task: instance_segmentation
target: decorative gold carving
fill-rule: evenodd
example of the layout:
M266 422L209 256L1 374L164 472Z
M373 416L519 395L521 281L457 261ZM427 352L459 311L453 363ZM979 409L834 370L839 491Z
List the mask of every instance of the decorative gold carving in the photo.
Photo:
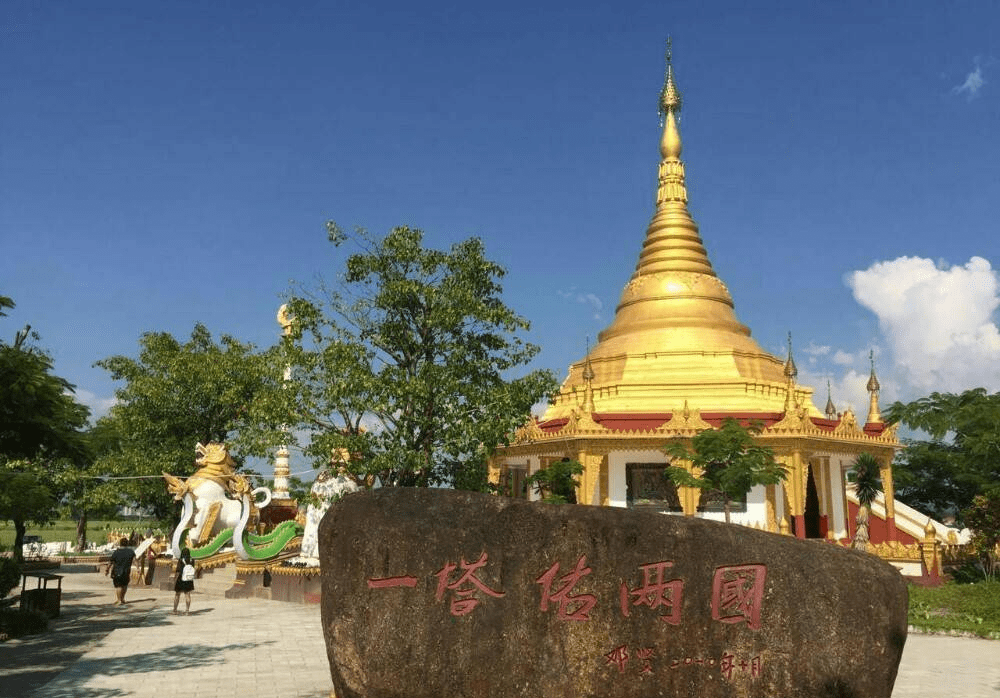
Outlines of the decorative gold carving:
M839 423L834 429L834 433L840 435L851 435L863 433L858 425L857 420L852 408L849 407L843 414Z
M696 408L692 410L689 406L686 399L683 408L674 411L670 419L659 427L656 431L668 431L691 432L695 433L714 428L711 424L702 419L700 415L700 409Z
M212 442L206 445L199 443L195 446L198 456L195 461L200 467L187 481L188 488L194 488L201 480L211 480L225 488L229 479L233 477L236 464L229 455L227 445L220 443Z
M773 486L768 486L767 490L766 507L766 525L765 530L773 533L779 531L778 526L775 509Z
M200 531L196 546L204 545L210 538L212 530L217 520L222 508L222 502L217 501L212 503L210 507Z
M182 480L163 471L162 475L167 484L168 492L174 495L174 499L178 501L182 500L189 489L188 485Z
M887 542L876 544L868 543L866 550L884 560L905 561L917 561L922 559L922 546L920 543L908 544L904 544L897 541L887 541Z
M791 407L780 421L765 429L766 432L778 433L781 432L800 432L816 428L809 414L808 408L796 404Z
M514 440L514 444L527 444L542 439L545 435L543 431L540 427L536 419L532 417L525 425L516 430Z
M559 431L560 436L572 435L580 433L608 431L605 427L593 420L592 416L588 413L581 414L578 410L573 409L567 422Z

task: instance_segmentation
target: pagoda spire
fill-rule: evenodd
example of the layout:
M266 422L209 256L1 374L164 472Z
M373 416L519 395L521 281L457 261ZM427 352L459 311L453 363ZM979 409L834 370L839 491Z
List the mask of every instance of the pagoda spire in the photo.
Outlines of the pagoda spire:
M678 121L683 99L678 87L672 60L672 47L668 39L664 82L658 100L662 126L655 211L648 228L634 273L621 298L614 322L599 335L598 353L604 353L602 343L617 336L682 327L708 329L712 332L749 337L749 329L740 323L733 311L733 302L728 290L716 275L701 239L698 226L688 210L688 194L685 181L685 166L681 159L682 144ZM725 340L724 344L731 345L732 340Z
M870 403L867 421L869 423L880 423L882 420L878 404L880 389L880 385L875 372L874 355L874 351L871 349L870 354L871 370L869 379L866 388L870 395Z
M675 413L678 404L686 400L694 410L778 414L783 408L788 380L783 373L783 359L764 351L737 317L731 294L712 266L697 225L689 210L679 120L682 103L671 47L667 41L665 71L657 102L660 118L659 159L654 210L643 237L637 263L618 300L613 321L599 333L593 349L573 365L543 420L566 418L598 401L600 413ZM818 417L822 414L810 401L811 390L793 383L787 392L796 415L804 408ZM620 244L621 231L609 231L609 244Z
M595 410L593 396L593 381L595 376L590 359L590 355L589 336L587 342L587 353L585 361L585 366L583 376L585 383L584 401L583 410L584 414L592 415Z
M656 208L656 212L647 231L647 238L637 266L637 274L664 271L696 272L716 276L700 238L698 227L687 208L688 196L685 179L685 166L681 160L682 144L678 123L682 102L682 96L677 86L672 63L672 47L668 38L664 83L659 96L659 112L662 127Z
M796 379L798 374L796 365L794 361L792 347L792 335L790 331L787 338L788 348L787 358L784 367L784 374L787 380L786 396L784 409L787 415L798 406L794 396Z
M825 414L827 418L832 420L836 418L836 408L832 399L832 393L831 384L828 379L828 398L825 409Z

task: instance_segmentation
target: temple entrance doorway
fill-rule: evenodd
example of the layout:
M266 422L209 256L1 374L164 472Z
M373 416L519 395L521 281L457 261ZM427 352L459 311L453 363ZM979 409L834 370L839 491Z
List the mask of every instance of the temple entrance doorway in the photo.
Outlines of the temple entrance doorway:
M817 487L813 474L813 468L809 467L807 471L808 472L804 515L805 531L805 538L823 538L823 533L821 526L821 520L819 508L819 500Z

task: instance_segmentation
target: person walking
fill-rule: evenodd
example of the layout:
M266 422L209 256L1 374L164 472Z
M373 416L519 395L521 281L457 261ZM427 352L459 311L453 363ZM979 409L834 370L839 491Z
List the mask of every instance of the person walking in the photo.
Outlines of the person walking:
M190 614L191 594L194 588L195 567L189 549L185 547L182 549L180 557L177 564L175 582L174 587L175 595L173 607L173 614L178 614L178 609L181 593L185 594L185 615Z
M115 588L116 598L115 605L124 605L126 592L130 581L132 564L136 556L134 551L129 545L128 538L122 537L119 542L119 547L112 553L110 561L106 570L106 576L110 575Z

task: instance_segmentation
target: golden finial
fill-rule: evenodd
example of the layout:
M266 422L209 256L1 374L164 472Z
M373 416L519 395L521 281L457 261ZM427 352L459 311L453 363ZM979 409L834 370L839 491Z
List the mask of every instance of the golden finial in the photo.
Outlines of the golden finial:
M675 83L672 66L672 40L668 36L666 45L665 60L666 65L664 83L659 96L659 112L661 119L661 126L664 125L668 113L676 113L680 112L682 105L682 100L681 95Z
M583 374L583 378L585 382L584 401L583 409L585 414L589 415L593 414L595 410L593 396L593 380L595 376L591 363L589 355L589 335L587 338L587 352Z
M828 400L826 404L825 411L826 416L831 420L836 418L836 408L832 400L832 393L831 384L828 379Z
M791 332L788 332L787 342L788 344L788 354L784 369L784 375L791 380L797 377L797 368L794 361L792 353L792 336Z
M876 376L874 360L874 351L870 350L870 356L871 370L869 379L866 387L868 392L879 391L880 389L880 385Z
M589 383L595 378L595 375L592 368L589 356L589 334L586 340L586 353L585 366L582 378Z
M874 356L874 351L870 350L871 373L866 387L870 395L870 405L867 420L868 423L880 423L882 420L878 405L880 386L875 373Z

